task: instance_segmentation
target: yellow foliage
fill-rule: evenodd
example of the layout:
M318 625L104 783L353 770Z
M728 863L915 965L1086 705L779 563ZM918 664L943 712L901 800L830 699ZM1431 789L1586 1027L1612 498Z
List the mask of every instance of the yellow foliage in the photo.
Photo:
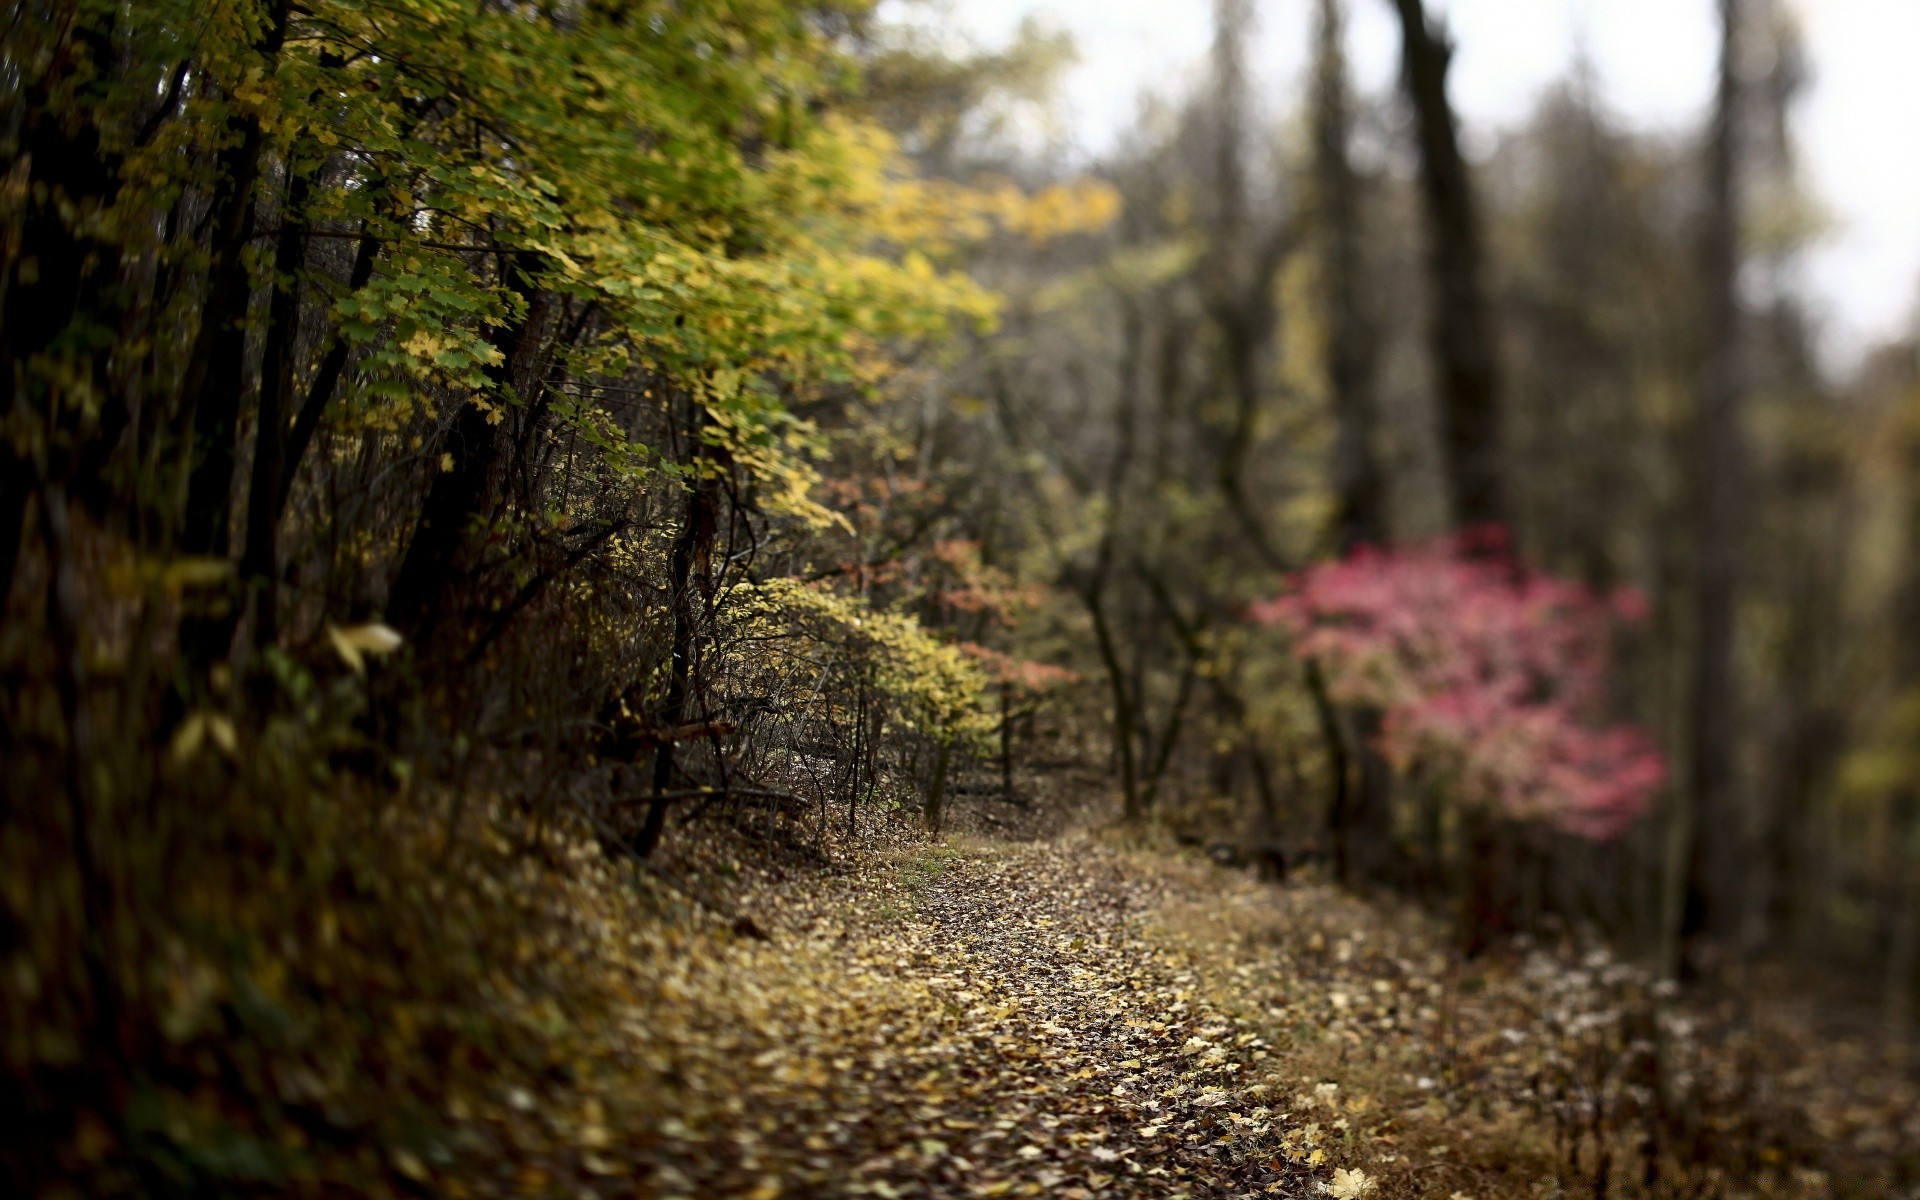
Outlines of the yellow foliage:
M737 598L742 625L758 634L803 639L859 659L869 668L874 687L895 702L900 720L914 731L965 742L980 742L995 729L990 707L992 681L978 661L959 647L939 640L910 615L874 609L865 600L793 578L779 578L752 586Z

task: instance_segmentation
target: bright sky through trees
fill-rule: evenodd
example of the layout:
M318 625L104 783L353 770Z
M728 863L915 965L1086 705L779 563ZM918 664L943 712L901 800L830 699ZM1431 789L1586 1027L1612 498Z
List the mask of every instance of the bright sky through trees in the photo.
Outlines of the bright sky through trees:
M1812 180L1834 223L1807 259L1808 280L1829 325L1824 342L1834 366L1849 366L1868 345L1905 327L1920 296L1920 157L1899 150L1920 120L1920 75L1911 65L1920 48L1920 4L1910 0L1794 0L1807 37L1815 84L1801 106L1801 145ZM1709 0L1445 0L1460 47L1454 81L1454 98L1467 119L1485 132L1520 120L1542 88L1563 74L1578 46L1586 47L1611 109L1636 125L1678 129L1702 116L1707 102L1715 46ZM987 41L1003 38L1029 13L1073 33L1082 58L1066 79L1066 114L1074 140L1094 148L1107 144L1132 116L1140 88L1164 89L1195 71L1209 41L1211 5L1204 0L950 0L958 25ZM1269 94L1296 94L1305 60L1311 6L1302 0L1261 0L1258 69ZM1358 78L1370 90L1387 86L1397 67L1398 35L1389 6L1380 0L1353 0L1353 54Z

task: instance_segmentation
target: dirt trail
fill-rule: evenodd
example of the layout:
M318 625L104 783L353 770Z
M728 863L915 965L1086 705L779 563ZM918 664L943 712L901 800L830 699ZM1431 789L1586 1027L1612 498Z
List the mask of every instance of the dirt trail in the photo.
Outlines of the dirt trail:
M643 1152L657 1194L695 1196L1218 1196L1257 1193L1308 1195L1329 1173L1318 1127L1284 1126L1263 1076L1273 1053L1256 1031L1203 999L1192 964L1149 940L1144 926L1168 899L1166 882L1129 869L1120 856L1088 845L1046 845L932 852L863 870L793 904L770 944L735 947L712 967L733 972L764 1005L735 991L662 1073L688 1103Z
M1916 1084L1895 1068L1875 1068L1862 1045L1817 1039L1790 1024L1726 1023L1645 1006L1658 988L1598 948L1521 949L1464 970L1429 917L1369 906L1322 883L1276 888L1202 864L1074 837L1034 844L966 843L871 854L834 872L797 871L785 883L743 884L738 892L771 936L765 940L662 923L632 935L636 972L614 1064L585 1113L555 1115L555 1128L591 1150L579 1195L671 1197L1125 1197L1478 1198L1630 1194L1794 1197L1896 1195L1899 1148L1920 1138ZM1674 1083L1646 1088L1644 1013L1659 1011Z

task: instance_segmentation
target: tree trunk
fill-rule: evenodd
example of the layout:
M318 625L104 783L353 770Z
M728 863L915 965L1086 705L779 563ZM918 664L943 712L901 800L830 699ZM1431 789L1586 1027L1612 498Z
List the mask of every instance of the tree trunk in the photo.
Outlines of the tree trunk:
M1326 684L1324 672L1317 661L1309 658L1305 664L1305 677L1319 723L1328 763L1329 791L1325 822L1331 843L1329 852L1336 876L1342 883L1353 883L1356 878L1354 855L1353 774L1347 739L1339 709L1334 703Z
M263 138L256 124L248 121L240 144L220 156L221 183L216 192L215 210L218 215L209 282L198 333L185 374L185 403L190 407L189 472L180 541L181 550L191 555L224 557L228 550L236 439L245 380L246 329L251 287L244 252L253 234L255 219L254 193Z
M1121 775L1124 820L1131 826L1145 817L1139 792L1136 753L1139 714L1106 607L1106 595L1112 574L1116 542L1120 534L1126 479L1132 467L1137 435L1136 391L1141 381L1141 349L1144 338L1144 318L1135 304L1126 305L1120 339L1123 352L1120 375L1118 444L1105 481L1106 521L1090 573L1077 590L1091 620L1102 664L1108 678L1113 706L1113 740Z
M418 645L427 642L444 612L456 562L474 517L482 511L494 476L501 414L472 400L463 404L441 449L448 467L436 471L402 564L390 590L386 613L389 623ZM554 305L553 294L536 289L537 264L531 255L515 255L510 283L526 302L520 319L500 329L491 340L501 354L501 362L488 370L496 386L490 405L529 401L538 385L533 371Z
M1421 187L1428 237L1432 354L1439 381L1439 417L1453 517L1459 527L1506 526L1510 520L1506 492L1497 346L1472 180L1459 144L1458 125L1446 91L1452 48L1444 27L1428 18L1421 0L1395 0L1403 37L1403 82L1414 113L1421 167ZM1463 813L1463 949L1476 953L1504 918L1488 906L1499 903L1493 884L1498 843L1492 813Z
M210 213L213 231L208 282L197 330L182 377L180 420L189 431L186 440L187 481L178 547L188 555L225 559L229 556L238 434L245 391L248 339L246 327L253 287L246 252L255 232L258 187L266 138L259 115L237 111L227 120L228 135L237 139L217 155L216 180ZM237 597L230 593L218 599L219 608L188 614L180 624L180 642L188 661L200 669L229 653L237 614ZM262 38L254 46L270 73L284 42L289 16L288 0L274 0Z
M1332 477L1338 503L1335 528L1336 549L1344 556L1364 545L1383 543L1387 537L1384 475L1374 451L1374 327L1361 294L1360 191L1350 157L1351 126L1350 91L1343 45L1344 12L1341 0L1319 0L1314 111L1316 192L1314 209L1321 246L1321 289L1328 330L1328 373L1337 424ZM1330 834L1340 879L1349 882L1379 875L1391 844L1391 774L1373 742L1381 714L1364 706L1348 713L1353 745L1347 747L1339 714L1332 709L1316 669L1313 678L1323 731L1339 771L1329 809ZM1350 757L1359 769L1347 768Z
M1462 812L1462 917L1458 931L1460 951L1468 958L1477 957L1491 947L1494 937L1508 928L1509 919L1502 879L1504 860L1499 816L1486 808L1475 805Z
M293 482L326 408L336 392L350 353L349 340L342 336L336 338L317 367L298 412L293 418L281 456L282 466L276 488L269 499L271 507L264 520L277 542L278 524L284 514ZM363 233L349 279L349 292L359 292L370 280L380 248L380 242L370 233ZM256 518L250 511L249 522Z
M1332 473L1339 506L1336 522L1337 549L1344 555L1360 545L1380 543L1386 538L1384 478L1373 447L1374 407L1375 330L1362 299L1360 191L1350 156L1351 127L1350 90L1343 46L1344 13L1341 0L1319 0L1314 113L1316 191L1314 208L1321 246L1322 305L1328 327L1328 377L1338 424Z
M1126 683L1125 673L1105 609L1104 597L1106 568L1103 562L1081 596L1091 618L1102 663L1108 676L1113 707L1113 739L1121 775L1124 820L1129 824L1137 824L1144 816L1139 793L1135 756L1135 711ZM1111 551L1103 545L1101 558L1106 559Z
M1896 842L1891 860L1892 872L1887 884L1888 921L1887 954L1883 998L1884 1017L1889 1036L1903 1039L1911 1033L1915 1016L1915 989L1920 970L1920 797L1910 791L1895 800L1892 821Z
M255 231L256 199L265 134L258 115L236 111L227 123L228 136L235 139L217 155L215 187L210 207L212 239L208 282L197 330L181 380L181 420L188 428L188 480L179 545L189 555L223 556L227 554L237 434L245 379L246 322L252 289L245 253ZM274 0L262 39L254 46L270 72L284 42L289 16L288 0Z
M1012 699L1012 684L1008 681L1002 680L999 688L1000 714L998 746L1002 799L1011 802L1017 799L1014 782L1013 731L1014 717Z
M1269 568L1282 572L1287 567L1246 484L1247 465L1255 445L1268 358L1279 313L1273 297L1272 280L1292 239L1283 223L1257 239L1250 228L1245 132L1248 91L1245 55L1253 15L1248 0L1216 0L1214 58L1216 128L1213 224L1207 269L1209 313L1219 336L1232 408L1216 462L1216 480L1230 512L1250 544Z
M1509 522L1502 449L1503 435L1496 339L1484 275L1482 241L1470 175L1459 145L1457 123L1447 95L1447 74L1453 49L1444 30L1426 17L1421 0L1395 0L1403 33L1403 80L1415 114L1428 238L1432 345L1439 382L1441 430L1455 520L1464 527Z
M115 61L114 24L110 8L97 25L81 22L54 54L54 61L16 97L19 164L25 170L14 252L6 260L0 298L0 413L11 433L0 439L0 609L11 592L29 505L37 486L67 473L68 464L50 460L71 441L84 442L94 431L73 428L86 409L68 395L117 396L103 379L106 356L92 351L93 344L118 332L116 293L122 262L119 245L70 223L68 213L111 209L120 188L120 158L102 146L97 124L64 111L61 100L76 79L91 71L109 74ZM46 361L64 341L81 347L69 362ZM36 447L28 429L51 434Z
M1740 815L1734 794L1735 688L1733 646L1744 449L1741 427L1740 319L1737 286L1740 197L1738 127L1741 94L1739 54L1742 24L1740 0L1720 0L1721 44L1717 98L1708 150L1706 227L1703 232L1703 267L1708 345L1701 385L1696 543L1695 648L1689 718L1691 748L1685 828L1687 865L1681 936L1684 953L1693 961L1703 939L1725 932L1736 915L1728 911L1737 887Z
M1883 1001L1888 1032L1901 1038L1911 1034L1915 1017L1916 984L1920 984L1920 791L1920 781L1911 780L1892 798L1889 819L1894 842L1885 887L1887 954ZM1895 610L1905 616L1896 636L1897 680L1902 695L1910 698L1920 691L1920 624L1913 615L1920 612L1920 528L1920 434L1907 447L1907 541L1909 550Z
M683 724L689 719L701 609L695 585L705 586L716 528L718 481L702 472L688 484L685 515L670 558L672 628L668 684L659 719L670 728ZM675 741L664 737L656 748L651 781L653 794L635 849L641 857L651 856L663 833L674 766ZM690 457L697 469L706 461L703 443L704 411L695 399L689 424Z
M930 836L937 836L941 831L943 819L943 808L947 779L951 763L952 735L942 734L939 739L929 787L925 800L923 812L927 831Z
M275 500L282 494L289 467L287 460L286 409L294 384L294 353L300 314L301 274L309 241L304 216L310 181L290 155L286 166L289 177L279 219L268 322L258 398L254 456L250 481L241 577L249 592L253 618L251 635L254 646L271 645L277 638L277 530L279 512Z

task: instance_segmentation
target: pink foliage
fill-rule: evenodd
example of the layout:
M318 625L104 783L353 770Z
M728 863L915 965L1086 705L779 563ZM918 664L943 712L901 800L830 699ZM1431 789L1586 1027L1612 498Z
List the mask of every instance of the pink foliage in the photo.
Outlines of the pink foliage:
M1546 821L1574 834L1604 840L1619 836L1645 810L1667 776L1664 760L1648 733L1635 725L1606 724L1611 646L1617 623L1644 619L1647 603L1630 589L1603 596L1579 584L1524 571L1507 555L1502 531L1483 530L1403 548L1361 548L1344 560L1321 563L1296 575L1287 594L1252 607L1253 618L1287 628L1301 653L1320 662L1336 699L1382 709L1381 752L1401 771L1417 767L1445 779L1461 802L1494 806L1515 817Z

